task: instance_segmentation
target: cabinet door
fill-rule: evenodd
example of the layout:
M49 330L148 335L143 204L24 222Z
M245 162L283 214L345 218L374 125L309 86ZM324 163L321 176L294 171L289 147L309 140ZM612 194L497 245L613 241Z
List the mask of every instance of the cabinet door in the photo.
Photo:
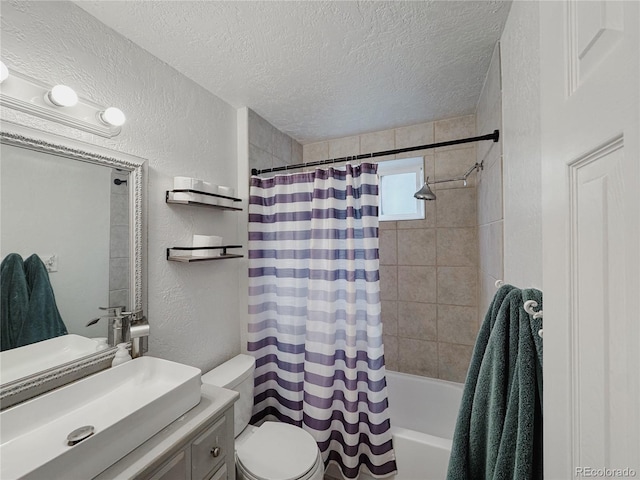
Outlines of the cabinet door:
M223 463L227 454L233 455L233 452L227 452L226 417L222 417L213 426L208 429L193 442L191 447L192 467L192 476L193 480L202 480L209 477L207 476Z
M182 450L168 461L158 470L154 474L149 477L149 480L191 480L190 471L190 463L188 460L188 454L186 450Z

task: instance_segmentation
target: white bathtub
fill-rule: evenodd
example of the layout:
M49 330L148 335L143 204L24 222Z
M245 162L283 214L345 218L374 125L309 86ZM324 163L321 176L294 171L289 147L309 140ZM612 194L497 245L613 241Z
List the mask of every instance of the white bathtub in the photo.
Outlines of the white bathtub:
M444 479L446 475L454 430L463 389L462 384L402 373L386 371L392 435L398 470L398 474L391 479L397 480L437 480ZM342 478L334 465L330 465L326 473L326 478ZM370 475L361 474L358 480L374 480Z
M392 435L398 470L395 480L435 480L444 479L446 475L452 440L463 389L462 384L402 373L386 371Z

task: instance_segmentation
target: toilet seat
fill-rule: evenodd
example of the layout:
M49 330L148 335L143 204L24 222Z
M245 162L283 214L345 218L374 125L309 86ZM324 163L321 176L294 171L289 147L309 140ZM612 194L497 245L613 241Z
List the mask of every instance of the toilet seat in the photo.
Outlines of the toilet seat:
M255 480L304 480L313 476L322 464L321 456L315 441L309 433L298 427L292 425L276 422L266 422L256 429L250 437L241 445L236 448L236 465L245 478Z

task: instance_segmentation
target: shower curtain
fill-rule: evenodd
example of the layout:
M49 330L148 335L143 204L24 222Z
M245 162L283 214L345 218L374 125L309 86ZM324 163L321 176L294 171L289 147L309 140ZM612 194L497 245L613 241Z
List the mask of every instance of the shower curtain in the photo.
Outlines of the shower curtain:
M313 172L281 175L266 179L251 177L249 216L249 312L248 349L256 358L253 423L263 420L276 420L300 426L311 434L318 443L326 466L335 462L347 479L356 478L361 468L377 477L384 477L395 473L396 466L390 431L380 316L377 198L378 192L377 165L364 163L359 166L347 165L345 169L318 169Z

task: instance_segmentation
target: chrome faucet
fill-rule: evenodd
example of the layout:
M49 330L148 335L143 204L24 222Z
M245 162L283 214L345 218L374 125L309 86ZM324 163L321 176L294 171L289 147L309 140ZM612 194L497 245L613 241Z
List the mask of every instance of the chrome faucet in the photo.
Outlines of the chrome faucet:
M150 326L141 309L131 314L131 320L129 326L129 334L131 342L131 355L133 359L141 356L148 351L148 338L150 331Z
M124 306L116 306L114 307L99 307L99 309L107 312L107 314L91 320L86 324L87 327L93 325L103 318L108 319L108 345L112 346L129 341L129 329L131 318L131 312L123 312Z
M131 354L134 359L141 356L148 351L148 339L150 328L149 324L141 309L133 312L123 312L124 306L117 306L115 307L98 307L102 310L106 310L107 314L103 316L93 319L86 324L87 327L93 325L103 318L108 319L108 346L115 346L120 343L125 343L131 341Z

